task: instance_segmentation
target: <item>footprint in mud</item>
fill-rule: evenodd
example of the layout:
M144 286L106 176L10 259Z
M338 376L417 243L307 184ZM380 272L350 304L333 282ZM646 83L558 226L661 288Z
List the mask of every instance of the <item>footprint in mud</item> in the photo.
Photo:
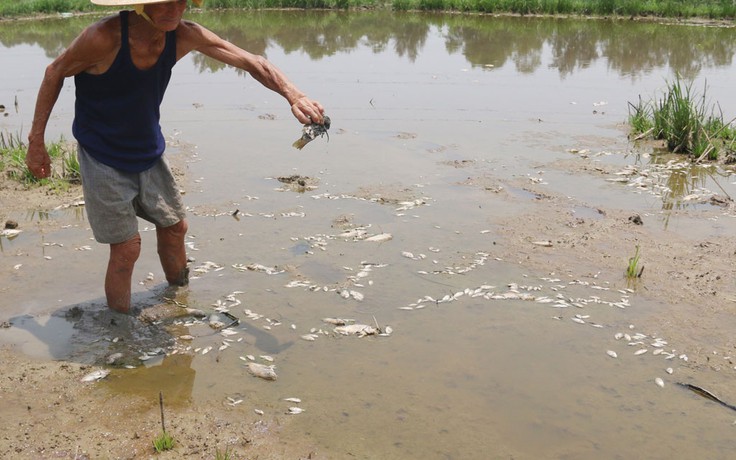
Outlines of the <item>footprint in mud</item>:
M47 315L34 316L24 315L9 319L10 328L4 330L2 341L18 345L27 354L38 357L77 362L82 364L105 365L112 364L116 366L133 365L140 365L139 356L144 352L162 354L175 343L174 338L161 323L155 324L143 321L137 317L118 313L109 309L103 304L90 303L73 306ZM109 359L113 354L116 358L110 364Z

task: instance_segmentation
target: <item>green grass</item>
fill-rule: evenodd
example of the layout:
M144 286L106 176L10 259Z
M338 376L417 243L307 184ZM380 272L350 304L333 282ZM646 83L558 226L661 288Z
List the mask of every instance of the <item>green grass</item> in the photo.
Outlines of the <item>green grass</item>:
M160 435L153 441L153 446L156 452L159 453L173 449L175 442L173 438L169 434L164 431L162 431Z
M732 19L736 17L736 2L728 0L518 0L206 0L203 9L240 8L252 9L269 8L339 9L362 8L390 8L401 11L412 10L482 12L489 13L542 14L560 14L606 16L648 16L674 18L689 18L698 17L716 19ZM112 11L113 8L96 6L87 0L0 0L0 18L71 12Z
M39 179L35 178L26 166L25 162L27 147L20 133L0 132L0 171L10 179L18 182L26 186L45 186L51 189L66 190L70 185L81 183L80 169L76 153L72 145L65 141L63 137L58 141L47 145L47 149L51 160L52 172L49 178Z
M640 269L639 264L640 256L639 252L640 248L637 244L634 256L630 258L626 271L626 278L631 279L640 278L643 272L643 265Z
M643 101L640 96L638 104L629 103L629 122L633 134L639 139L650 135L655 139L664 141L667 149L673 153L689 155L700 161L705 159L714 161L718 159L721 152L732 153L736 130L730 122L725 122L720 106L711 104L707 98L707 81L701 94L694 91L692 82L684 83L678 75L674 81L667 82L667 88L662 97L656 100Z
M226 447L225 451L223 452L220 451L219 448L216 448L215 456L215 460L235 460L235 458L230 452L229 447Z

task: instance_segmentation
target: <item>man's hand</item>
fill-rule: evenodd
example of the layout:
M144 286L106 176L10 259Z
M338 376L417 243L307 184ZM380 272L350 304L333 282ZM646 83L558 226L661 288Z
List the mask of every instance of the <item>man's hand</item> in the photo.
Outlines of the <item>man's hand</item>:
M39 179L49 177L51 173L51 163L49 154L43 142L39 144L35 143L30 143L26 156L25 161L28 168L35 177Z
M296 101L291 107L293 115L303 124L307 124L314 123L321 124L325 121L323 119L324 109L320 103L312 100L305 96L303 96Z

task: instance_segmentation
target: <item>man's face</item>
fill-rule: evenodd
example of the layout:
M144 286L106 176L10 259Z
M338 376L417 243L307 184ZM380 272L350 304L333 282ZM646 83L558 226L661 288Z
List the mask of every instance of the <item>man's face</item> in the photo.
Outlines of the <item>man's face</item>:
M187 0L175 0L166 2L150 4L145 6L145 13L149 16L156 27L161 30L166 32L175 30L178 26L186 9L187 4Z

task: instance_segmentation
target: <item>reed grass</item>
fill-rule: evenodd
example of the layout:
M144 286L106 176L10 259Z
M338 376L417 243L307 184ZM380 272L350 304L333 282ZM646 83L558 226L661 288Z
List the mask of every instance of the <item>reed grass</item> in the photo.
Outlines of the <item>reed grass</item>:
M730 122L725 122L720 105L710 103L707 98L707 81L701 94L694 91L692 82L683 82L678 74L674 81L667 82L667 88L662 97L656 100L644 101L640 97L637 105L629 103L629 122L633 134L639 139L649 134L655 139L663 140L668 150L674 153L689 155L699 160L717 160L721 151L732 151L736 130Z
M48 186L53 189L65 190L72 184L81 183L81 175L77 155L71 144L65 141L63 137L58 141L48 144L47 149L52 163L52 172L49 178L41 179L36 179L24 163L27 153L27 147L20 133L0 132L0 171L8 178L28 186Z
M691 18L732 19L736 17L736 3L730 0L527 0L206 0L203 9L220 9L224 8L253 9L286 8L321 9L382 8L401 10L449 11L551 15L634 16L650 16L666 18ZM0 0L0 18L71 12L109 11L110 8L96 6L87 0Z

